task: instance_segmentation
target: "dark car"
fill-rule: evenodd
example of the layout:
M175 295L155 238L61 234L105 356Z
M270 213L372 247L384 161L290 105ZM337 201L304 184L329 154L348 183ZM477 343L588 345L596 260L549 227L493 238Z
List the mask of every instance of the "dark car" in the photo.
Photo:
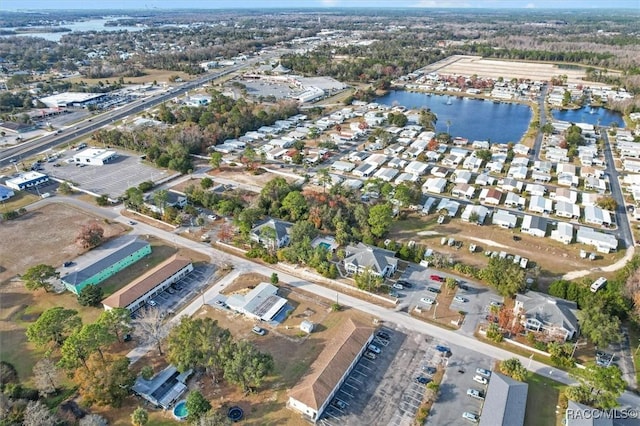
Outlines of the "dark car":
M437 351L442 353L446 355L447 356L451 355L451 352L449 348L445 346L441 345L437 345L435 348Z
M383 331L380 331L376 333L376 336L382 339L386 340L390 340L390 335L387 333Z
M435 287L427 287L427 290L434 293L439 293L441 292L440 289L439 289Z
M63 263L64 268L65 267L69 267L73 265L73 262L71 261L67 261Z
M468 291L469 289L469 287L465 284L461 282L459 284L458 282L458 287L463 290Z
M420 376L415 379L416 383L423 385L424 385L428 384L431 380L425 377L421 376Z
M430 375L436 374L437 370L435 367L429 366L423 366L422 368L424 372Z
M396 282L406 288L412 288L412 284L409 282L405 280L399 280Z

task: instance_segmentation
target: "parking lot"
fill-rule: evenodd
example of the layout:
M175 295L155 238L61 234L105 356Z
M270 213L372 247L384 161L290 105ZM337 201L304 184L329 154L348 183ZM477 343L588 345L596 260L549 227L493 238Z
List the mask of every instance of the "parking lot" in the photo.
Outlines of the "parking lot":
M205 265L194 265L194 270L176 283L163 292L154 297L152 301L156 304L156 308L164 312L171 314L178 311L184 305L191 300L194 296L202 293L206 288L213 274L215 269L214 265L207 264ZM135 313L132 315L135 317Z
M426 424L435 426L446 425L463 425L472 423L462 418L463 412L469 412L480 415L484 400L467 396L467 389L473 389L480 390L484 396L487 386L473 380L477 368L491 370L494 360L482 354L468 348L452 347L452 356L448 358L447 365L443 379L439 389L440 395L430 411Z
M72 158L76 151L68 150L54 162L42 162L43 172L53 177L73 183L80 188L101 195L105 194L113 198L121 197L128 188L136 186L145 181L157 181L171 175L172 171L163 170L144 164L138 156L126 154L117 150L119 157L112 162L102 166L95 166L89 165L82 167L67 163L67 160Z

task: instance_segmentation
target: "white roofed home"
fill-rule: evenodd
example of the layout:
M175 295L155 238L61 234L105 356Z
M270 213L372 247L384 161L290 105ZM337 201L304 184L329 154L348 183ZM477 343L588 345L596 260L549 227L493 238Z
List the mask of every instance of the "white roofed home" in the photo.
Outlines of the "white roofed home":
M389 182L395 178L398 173L398 170L388 167L383 167L379 169L379 170L375 172L374 177L378 178L386 182Z
M287 299L277 296L278 288L270 283L262 282L245 295L237 294L233 294L227 298L226 303L232 310L243 314L255 320L270 322L287 306Z
M526 198L512 192L508 192L505 198L504 204L512 208L516 207L517 208L524 208L526 203Z
M489 186L494 184L496 179L493 177L485 173L481 174L476 177L475 184L483 186Z
M446 179L442 178L428 178L422 186L423 192L427 192L439 194L444 192L446 188L447 183Z
M428 166L427 164L419 161L411 161L405 168L405 172L413 174L420 176L426 173Z
M555 214L560 217L571 219L580 219L580 209L578 205L565 201L557 201L555 208Z
M464 170L457 170L454 172L453 179L454 183L459 184L467 184L471 181L472 176L471 172Z
M551 213L552 209L552 201L543 197L539 196L532 196L529 205L528 210L537 213L543 214L547 214Z
M345 257L343 262L346 270L349 274L359 274L368 270L374 275L381 277L387 277L393 275L397 269L398 264L398 260L395 256L395 252L377 247L367 245L359 242L356 246L350 245L345 248Z
M250 239L259 243L267 247L273 247L277 249L285 246L289 244L290 240L289 234L292 223L287 222L276 219L270 218L255 225L251 230L250 235Z
M568 223L559 221L557 224L557 229L553 230L550 237L552 239L561 242L565 244L570 244L573 240L574 229L572 225Z
M528 171L527 167L521 166L511 166L507 174L507 176L512 178L517 179L523 180L527 178Z
M460 207L460 203L451 199L447 198L441 198L436 209L439 213L445 210L447 215L450 217L455 217Z
M609 253L612 251L616 251L618 246L618 241L615 236L607 233L597 231L588 227L582 226L577 229L576 240L579 243L595 246L598 252L605 253Z
M604 225L608 226L612 224L612 221L610 212L601 208L597 206L586 206L584 210L584 215L585 223L596 225Z
M563 201L568 202L573 204L577 203L578 195L577 191L572 190L567 188L557 188L554 194L552 194L552 198L556 201Z
M502 189L506 191L512 191L521 192L523 188L523 183L512 178L504 178L498 182L498 186Z
M472 199L474 197L475 191L475 187L471 185L465 184L458 184L453 188L452 192L452 196L460 198Z
M526 185L526 192L527 192L532 196L543 196L546 194L547 190L545 186L538 184L532 184L530 183Z
M499 226L503 228L510 229L515 228L517 221L517 217L513 214L505 210L497 210L492 217L492 223Z
M470 222L473 215L477 215L476 222L481 225L484 224L485 220L489 213L489 211L486 207L479 205L467 204L461 216L461 219L466 222Z

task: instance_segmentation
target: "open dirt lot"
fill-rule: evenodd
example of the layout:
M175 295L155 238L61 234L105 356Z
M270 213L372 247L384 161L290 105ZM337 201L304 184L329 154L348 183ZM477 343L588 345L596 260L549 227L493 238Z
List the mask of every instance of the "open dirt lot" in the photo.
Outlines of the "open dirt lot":
M603 84L592 82L586 82L583 80L585 73L583 69L572 69L560 68L557 64L547 63L523 62L486 59L476 56L457 55L446 60L447 62L442 61L425 68L425 72L437 72L441 74L476 75L480 77L502 77L506 80L517 78L530 79L540 81L545 81L550 80L553 76L566 75L568 84L587 84L593 87L600 86Z
M390 233L390 238L403 242L414 240L440 253L449 254L454 258L465 263L481 267L487 264L487 259L482 252L487 250L498 251L505 251L510 254L526 257L540 266L542 275L557 276L567 272L575 270L600 268L615 262L624 255L623 251L607 255L599 255L596 261L585 260L580 258L580 250L584 249L589 252L594 250L590 247L579 244L564 245L549 238L539 238L524 234L516 230L505 230L493 225L478 226L473 224L466 223L458 219L449 220L441 225L437 224L437 214L422 216L415 214L410 214L406 220L401 220L393 223ZM463 242L462 248L458 249L454 247L443 246L439 243L443 236L451 237ZM476 253L469 253L469 247L471 243L477 244ZM514 241L513 236L521 237L520 241Z
M16 220L4 222L0 228L0 239L3 243L0 249L0 283L16 275L24 272L28 267L41 263L58 266L66 260L72 259L85 251L74 243L77 234L82 226L96 221L105 231L105 237L109 238L124 233L126 229L125 225L114 223L107 223L103 220L99 220L87 213L68 205L56 204L51 204L29 213Z

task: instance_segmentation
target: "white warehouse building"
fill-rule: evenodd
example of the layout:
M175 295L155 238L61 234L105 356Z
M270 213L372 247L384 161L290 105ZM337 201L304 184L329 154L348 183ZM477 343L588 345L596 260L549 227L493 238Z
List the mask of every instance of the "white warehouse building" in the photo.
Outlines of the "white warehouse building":
M73 158L74 163L78 164L99 165L104 165L112 161L117 157L117 153L114 151L96 148L88 148L74 155Z

